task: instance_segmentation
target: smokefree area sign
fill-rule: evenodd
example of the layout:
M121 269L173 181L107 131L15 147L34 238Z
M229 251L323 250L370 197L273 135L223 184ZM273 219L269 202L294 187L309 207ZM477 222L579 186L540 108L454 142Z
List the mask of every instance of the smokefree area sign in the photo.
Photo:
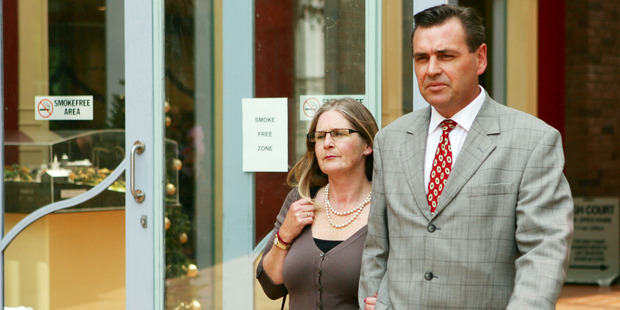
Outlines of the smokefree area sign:
M93 96L35 96L35 120L93 120Z

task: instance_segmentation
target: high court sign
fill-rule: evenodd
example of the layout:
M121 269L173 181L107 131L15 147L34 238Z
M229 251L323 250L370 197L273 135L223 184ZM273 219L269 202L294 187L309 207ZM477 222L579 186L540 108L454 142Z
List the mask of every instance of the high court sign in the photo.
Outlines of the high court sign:
M619 198L574 198L574 234L569 263L566 282L575 283L595 283L601 286L609 286L620 273L618 234L619 234L618 224Z

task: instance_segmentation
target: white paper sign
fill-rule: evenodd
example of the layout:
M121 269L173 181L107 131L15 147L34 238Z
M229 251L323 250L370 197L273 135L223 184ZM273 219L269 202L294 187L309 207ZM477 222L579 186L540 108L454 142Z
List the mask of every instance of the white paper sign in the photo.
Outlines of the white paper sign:
M312 120L316 112L321 106L327 102L332 99L338 99L346 97L350 97L357 100L363 104L368 108L365 95L304 95L300 97L300 120L304 120L307 121Z
M287 98L246 98L242 100L243 126L243 172L288 172L288 121Z
M566 281L570 283L596 283L601 286L609 286L620 273L618 235L618 215L619 202L618 198L587 198L575 197L574 202L574 233Z
M93 120L93 96L35 96L35 120Z

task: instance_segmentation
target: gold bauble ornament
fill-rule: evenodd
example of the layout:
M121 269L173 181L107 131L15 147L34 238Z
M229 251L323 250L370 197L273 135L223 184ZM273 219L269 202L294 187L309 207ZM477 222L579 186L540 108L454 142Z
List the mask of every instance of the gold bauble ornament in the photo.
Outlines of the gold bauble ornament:
M169 218L167 217L165 217L165 230L168 230L170 228L171 224L171 222Z
M183 244L187 242L188 238L188 237L186 233L182 233L180 234L178 239L181 244Z
M165 123L166 127L169 127L172 121L170 117L168 116L166 116L165 119Z
M202 306L198 300L195 299L191 301L191 309L194 310L201 310L202 308Z
M197 266L193 264L189 264L187 267L187 271L186 275L189 277L193 278L194 277L198 274L198 270Z
M172 166L176 171L180 171L181 170L183 165L181 160L180 160L176 158L172 160Z
M165 104L165 113L168 113L170 111L171 107L169 103L167 102L169 101L165 101L164 106Z
M176 192L176 188L173 184L169 183L166 186L166 194L170 196L175 194Z

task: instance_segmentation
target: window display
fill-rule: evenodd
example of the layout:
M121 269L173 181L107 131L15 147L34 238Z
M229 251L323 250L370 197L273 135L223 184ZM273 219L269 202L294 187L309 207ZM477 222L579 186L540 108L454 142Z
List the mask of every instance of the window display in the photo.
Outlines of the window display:
M49 132L48 136L33 137L23 134L7 135L5 142L5 153L17 159L12 163L5 165L6 212L19 213L30 213L39 208L52 203L80 195L103 181L122 161L125 157L124 144L124 130L116 129L90 131L61 131ZM95 198L75 207L81 210L112 209L123 209L125 202L125 178L120 178ZM166 159L167 163L166 176L166 205L171 206L178 206L178 172L181 168L177 153L177 142L166 139Z

